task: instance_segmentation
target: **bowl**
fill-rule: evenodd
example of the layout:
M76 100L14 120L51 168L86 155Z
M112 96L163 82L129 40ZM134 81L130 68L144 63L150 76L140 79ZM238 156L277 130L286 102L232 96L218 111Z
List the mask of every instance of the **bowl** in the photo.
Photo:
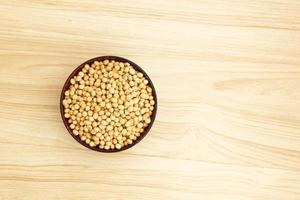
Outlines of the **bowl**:
M147 135L151 128L155 120L156 115L157 111L157 98L155 89L153 84L151 80L144 70L139 66L133 62L127 59L121 57L113 56L101 56L99 57L93 58L85 62L80 65L70 74L65 83L61 92L60 101L60 110L62 119L65 126L71 136L79 143L89 149L100 152L109 153L118 152L126 150L134 146L138 143ZM149 82L149 86L152 88L152 92L153 98L155 102L154 109L151 116L151 121L148 125L140 135L132 144L128 145L125 146L120 149L108 149L110 150L101 149L97 146L93 147L91 147L79 138L79 136L75 136L72 132L72 130L69 126L68 120L64 116L64 110L63 101L65 97L65 91L69 89L70 85L70 79L72 78L79 73L86 63L87 64L91 65L95 61L103 61L105 60L114 60L120 62L128 62L136 71L141 72L144 76Z

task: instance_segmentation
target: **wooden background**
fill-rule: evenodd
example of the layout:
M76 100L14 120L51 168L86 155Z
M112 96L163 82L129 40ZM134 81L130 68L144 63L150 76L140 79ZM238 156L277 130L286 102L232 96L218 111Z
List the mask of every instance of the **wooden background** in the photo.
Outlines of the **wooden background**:
M162 1L142 0L111 1L89 0L10 0L0 2L0 200L35 200L128 199L151 200L155 199L212 200L300 200L300 0L168 0ZM135 147L122 153L106 154L91 151L79 145L67 132L63 125L59 111L59 95L64 82L73 69L87 59L103 55L114 55L128 58L143 67L153 80L157 90L159 102L157 119L149 135Z

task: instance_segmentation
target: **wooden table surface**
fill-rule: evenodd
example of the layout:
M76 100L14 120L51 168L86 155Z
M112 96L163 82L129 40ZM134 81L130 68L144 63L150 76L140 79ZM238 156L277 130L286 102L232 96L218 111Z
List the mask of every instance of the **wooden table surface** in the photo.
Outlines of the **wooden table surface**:
M155 199L212 200L300 200L300 2L296 0L231 0L175 0L156 1L146 0L109 1L91 0L43 0L10 0L0 2L0 196L0 200L39 200L124 199L151 200ZM91 151L79 145L67 132L60 117L59 108L59 96L64 82L73 69L86 60L101 55L114 55L128 58L144 68L155 84L159 101L157 119L151 131L143 141L129 150L114 154L105 154Z

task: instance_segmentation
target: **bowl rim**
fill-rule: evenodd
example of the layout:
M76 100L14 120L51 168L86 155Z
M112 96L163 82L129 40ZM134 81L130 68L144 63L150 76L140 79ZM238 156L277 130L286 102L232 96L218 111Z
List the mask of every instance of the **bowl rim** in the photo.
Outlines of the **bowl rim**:
M107 153L111 153L120 152L128 149L134 146L138 143L147 135L150 130L151 129L156 117L158 104L156 92L154 85L152 81L148 75L140 66L133 62L125 58L116 56L99 56L90 59L84 62L74 69L68 77L63 86L60 96L60 111L62 120L69 134L79 143L87 148L98 152ZM103 61L105 60L112 60L120 62L129 63L133 68L139 72L141 72L144 76L149 82L149 86L152 88L152 92L153 98L155 102L154 109L151 116L151 121L149 125L145 128L143 133L138 137L137 138L132 144L128 145L125 146L120 149L108 149L110 150L101 149L97 146L93 147L91 147L79 138L79 136L75 136L72 132L72 130L69 126L68 120L64 117L64 108L63 103L62 103L65 97L65 91L69 88L71 84L70 83L71 78L72 78L79 73L79 71L83 68L85 64L89 64L90 65L96 61Z

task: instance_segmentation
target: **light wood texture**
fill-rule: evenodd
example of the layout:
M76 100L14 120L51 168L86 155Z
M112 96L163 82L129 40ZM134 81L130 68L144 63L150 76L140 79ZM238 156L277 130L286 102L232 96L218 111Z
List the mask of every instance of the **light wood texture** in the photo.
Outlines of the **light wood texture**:
M136 0L118 1L83 0L8 0L0 3L0 196L0 200L33 200L128 199L151 200L155 199L214 200L300 200L300 2L296 0L244 0L240 1L212 0L140 1ZM59 95L64 82L73 69L86 60L101 55L115 55L128 58L143 67L153 80L156 87L159 101L157 119L151 131L143 141L133 148L122 153L106 154L91 151L78 144L67 132L60 118L59 107Z

